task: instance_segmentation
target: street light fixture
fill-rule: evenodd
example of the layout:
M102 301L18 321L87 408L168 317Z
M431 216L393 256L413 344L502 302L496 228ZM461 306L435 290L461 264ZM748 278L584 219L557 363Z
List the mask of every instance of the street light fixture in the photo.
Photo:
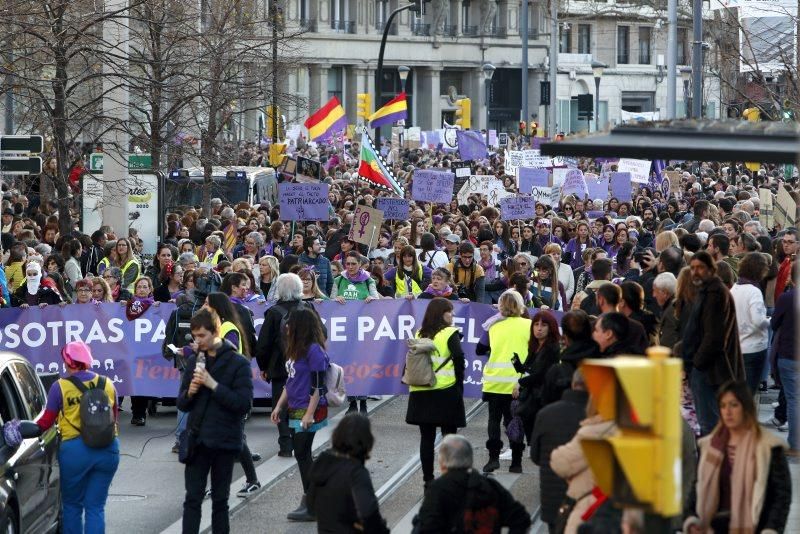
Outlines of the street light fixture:
M595 83L595 130L599 132L599 93L600 81L607 65L599 61L593 59L591 65L592 70Z
M486 116L486 141L487 151L489 146L489 112L490 88L491 80L494 74L496 67L490 63L485 63L482 67L485 83L485 94Z
M406 82L409 75L411 69L407 66L400 66L397 68L401 84L401 92L405 92Z
M688 118L690 117L689 93L689 83L691 79L692 73L692 68L688 66L685 66L680 69L681 78L683 82L684 97L685 111L685 117Z

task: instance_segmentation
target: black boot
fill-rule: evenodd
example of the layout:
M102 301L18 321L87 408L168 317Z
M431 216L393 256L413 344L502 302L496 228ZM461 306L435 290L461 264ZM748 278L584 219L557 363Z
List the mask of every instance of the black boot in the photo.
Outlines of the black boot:
M358 410L357 400L351 400L349 404L349 406L346 413L348 414L351 413L359 411Z
M287 519L291 521L310 522L315 521L315 518L313 514L311 514L307 507L306 500L306 495L304 494L301 500L301 502L297 509L287 514Z
M509 467L509 473L522 473L522 454L524 450L524 444L512 444L512 461Z
M482 470L485 473L490 473L500 468L499 457L499 452L490 452L490 458L488 462L484 466Z
M359 401L359 412L363 415L368 415L367 404L366 398Z

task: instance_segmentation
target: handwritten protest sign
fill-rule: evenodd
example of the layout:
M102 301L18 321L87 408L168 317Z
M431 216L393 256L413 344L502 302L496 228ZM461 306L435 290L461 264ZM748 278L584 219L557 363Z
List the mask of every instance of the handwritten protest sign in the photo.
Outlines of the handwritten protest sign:
M771 190L767 188L759 188L759 222L766 228L771 229L774 225L774 209L773 196Z
M594 200L597 199L605 200L608 196L609 188L609 180L608 176L602 176L589 179L587 174L587 185L589 198Z
M542 187L549 186L549 172L545 169L536 169L525 167L520 167L518 170L518 188L520 193L529 194L533 187L538 186Z
M492 189L487 196L487 201L490 206L499 206L502 200L509 197L513 197L514 193L509 192L504 189Z
M536 202L534 198L530 196L524 196L512 196L504 198L500 201L501 218L506 221L511 220L530 219L535 217L535 206Z
M523 151L507 151L505 156L504 165L506 174L512 175L516 174L518 168L523 166L524 162Z
M780 224L782 229L796 226L797 204L795 200L785 187L779 187L774 207L774 217L775 223Z
M626 172L630 173L631 181L635 183L648 183L650 174L651 161L626 158L621 158L618 163L618 172Z
M500 190L505 191L502 180L492 175L472 175L469 179L458 192L457 197L459 204L467 204L469 195L477 194L489 196L492 191Z
M408 199L385 198L378 198L376 204L376 208L383 212L384 219L391 220L408 220L410 213L410 203Z
M449 203L452 198L452 194L454 181L454 174L449 171L439 171L418 169L414 171L412 186L412 198L416 200L435 203L445 204Z
M362 205L358 205L355 210L353 220L348 237L350 240L367 245L369 249L376 246L380 235L380 228L384 218L383 212L379 210Z
M561 190L560 186L555 186L555 185L551 187L550 192L549 205L552 207L558 206L560 198Z
M328 200L329 184L282 183L278 185L279 195L280 214L282 220L299 221L314 221L329 220L329 209L330 205Z
M540 150L527 150L523 151L523 166L534 168L544 168L552 166L552 159L546 156L541 156Z
M565 181L568 174L571 170L565 167L559 168L552 168L552 186L556 186L561 187Z
M610 177L611 195L617 198L620 202L629 201L632 199L632 180L630 172L612 172Z
M669 181L670 193L677 193L680 191L681 181L681 172L677 171L663 171L663 173L666 178Z
M584 199L588 193L588 187L583 172L579 169L569 169L566 175L565 180L561 187L561 195L564 196L572 194L576 195L579 199Z

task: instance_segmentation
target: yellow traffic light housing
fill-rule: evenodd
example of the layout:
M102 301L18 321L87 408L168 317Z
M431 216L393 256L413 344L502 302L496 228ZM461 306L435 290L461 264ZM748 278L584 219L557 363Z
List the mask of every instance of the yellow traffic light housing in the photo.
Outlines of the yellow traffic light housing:
M358 93L357 96L357 117L362 119L366 122L372 114L371 97L370 93Z
M456 117L455 124L461 127L462 130L468 130L471 126L471 100L468 98L464 98L456 101L455 103L457 108L455 112Z
M281 115L279 106L267 106L266 111L267 120L266 137L273 138L274 134L278 134L275 136L277 140L284 139L285 136L283 120ZM275 130L276 124L275 122L277 116L277 133Z
M587 387L595 407L602 418L616 422L619 432L605 438L582 440L581 444L598 486L617 503L637 506L665 517L681 514L681 433L680 396L682 363L680 359L669 357L669 348L655 347L648 350L648 359L637 356L625 356L609 359L589 359L584 361L581 367Z
M761 111L758 107L754 107L746 108L742 113L742 117L746 120L753 122L758 122L761 118Z
M287 145L283 143L272 143L269 147L269 158L270 166L275 168L279 167L287 156L285 155Z

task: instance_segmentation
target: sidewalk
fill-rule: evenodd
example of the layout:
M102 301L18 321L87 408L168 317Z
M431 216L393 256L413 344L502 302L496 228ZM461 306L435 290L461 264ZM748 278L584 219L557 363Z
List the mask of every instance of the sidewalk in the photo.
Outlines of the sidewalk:
M792 502L784 533L791 533L800 534L800 458L794 457L789 457L788 461L791 473L792 487ZM788 437L788 433L779 431L771 422L773 415L772 403L777 401L777 391L771 390L761 395L758 416L760 422L763 426L764 430L774 433L779 436L785 441Z

